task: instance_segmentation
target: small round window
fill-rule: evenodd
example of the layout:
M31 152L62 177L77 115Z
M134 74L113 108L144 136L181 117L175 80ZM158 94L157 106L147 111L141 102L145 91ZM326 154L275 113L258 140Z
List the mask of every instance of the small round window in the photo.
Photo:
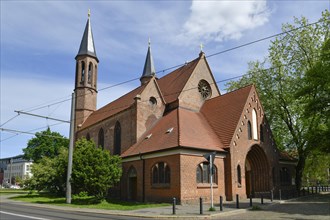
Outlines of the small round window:
M211 97L212 93L211 88L208 82L204 80L201 80L198 85L198 90L201 95L203 99L207 99L207 98Z
M155 97L150 97L149 102L150 105L152 106L156 106L157 105L157 101Z

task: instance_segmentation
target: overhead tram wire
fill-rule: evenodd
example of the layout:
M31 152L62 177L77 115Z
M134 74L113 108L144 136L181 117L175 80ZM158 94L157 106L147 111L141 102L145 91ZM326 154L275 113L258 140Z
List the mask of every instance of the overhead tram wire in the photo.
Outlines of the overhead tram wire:
M302 60L298 60L290 62L289 63L276 66L273 66L268 68L255 71L252 72L256 73L260 73L262 74L265 72L275 69L283 67L292 65L293 64L301 61ZM96 115L99 114L104 114L105 112L112 111L117 109L121 109L126 108L131 106L131 104L126 104L128 105L122 105L115 108L112 108L104 110L97 110L99 111L92 113ZM235 79L240 78L247 75L251 74L249 71L248 73L242 74L234 77L228 78L223 80L215 81L215 83L210 83L210 85L222 83L228 81ZM166 94L163 94L163 97L174 95L179 93L188 91L199 88L197 87L191 87L191 88ZM145 100L141 100L140 102L149 102L149 99ZM159 96L154 98L159 99L162 98ZM85 117L81 117L78 119L86 119ZM321 57L321 55L317 55L319 56L314 56L317 57Z
M36 134L34 133L29 133L32 131L41 129L46 127L42 127L42 128L33 129L28 131L27 132L14 130L10 129L0 128L0 130L7 131L11 131L11 133L16 133L15 135L12 136L2 140L0 142L2 142L6 140L14 137L18 135L17 133L32 134ZM298 61L293 61L289 63L281 65L275 66L270 67L270 68L258 70L254 72L256 73L260 72L261 73L278 68L291 65L300 61L301 60L296 60ZM240 75L222 80L217 81L214 83L210 83L211 85L213 84L217 84L225 82L231 80L235 79L240 78L246 75L248 75L251 73L246 73ZM124 105L114 108L108 109L105 111L95 112L95 114L103 114L106 112L114 110L131 106L132 105ZM171 93L162 96L168 96L182 92L190 91L191 90L199 88L197 87L193 87L188 89ZM63 124L65 122L61 122L48 126L54 126L59 124ZM150 100L141 100L141 102L147 102ZM319 55L315 57L320 57L323 55ZM160 97L154 97L157 98L162 98ZM15 131L17 132L12 132Z
M64 122L60 122L58 123L52 124L50 125L37 128L26 131L26 132L30 133L31 132L43 129L54 126L61 124L65 123ZM15 134L11 136L0 140L0 143L15 137L21 134L22 133L15 133ZM0 129L2 129L1 127ZM11 133L13 133L12 131Z
M224 50L205 56L208 58L222 54L231 51L247 46L263 41L269 39L285 34L304 28L310 26L323 22L322 18L321 20L302 26L283 32L266 37L253 41L237 46ZM117 83L117 84L100 89L97 91L102 91L108 89L121 85L134 81L140 78L139 76L138 78L134 78L123 82ZM68 99L67 99L50 104L39 107L34 108L30 110L29 111L29 112L37 110L51 106L65 102L71 100L71 98L70 98ZM188 63L182 63L184 64L180 64L155 72L158 73L163 73L172 69L180 67L185 65ZM87 95L88 94L84 94L83 96Z

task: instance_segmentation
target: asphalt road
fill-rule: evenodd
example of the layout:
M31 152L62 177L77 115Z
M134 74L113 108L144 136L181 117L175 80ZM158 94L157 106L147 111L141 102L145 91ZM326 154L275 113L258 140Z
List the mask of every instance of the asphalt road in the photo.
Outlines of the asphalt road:
M75 211L71 211L57 210L40 207L33 207L22 205L15 203L1 203L0 214L0 220L25 220L29 219L42 220L60 220L58 219L64 220L68 219L73 220L100 220L111 219L115 220L126 219L142 219L138 218L126 216L118 216L106 214L92 213L88 213Z

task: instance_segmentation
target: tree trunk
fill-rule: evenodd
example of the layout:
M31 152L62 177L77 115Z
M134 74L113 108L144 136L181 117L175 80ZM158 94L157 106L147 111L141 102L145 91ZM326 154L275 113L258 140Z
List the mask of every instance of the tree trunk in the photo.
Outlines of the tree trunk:
M304 170L306 157L301 153L299 153L299 157L298 162L296 168L296 179L295 177L296 190L299 191L301 189L302 183L303 172Z

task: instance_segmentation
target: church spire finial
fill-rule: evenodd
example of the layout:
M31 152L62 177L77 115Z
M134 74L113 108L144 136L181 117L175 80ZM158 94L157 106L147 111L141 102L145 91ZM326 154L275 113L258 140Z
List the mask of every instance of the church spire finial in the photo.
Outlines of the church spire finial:
M151 51L151 42L149 37L148 44L148 49L147 54L143 71L142 75L140 79L141 83L143 84L149 81L150 79L151 78L156 75L156 73L152 56Z
M88 18L90 18L91 12L89 8L88 11Z

